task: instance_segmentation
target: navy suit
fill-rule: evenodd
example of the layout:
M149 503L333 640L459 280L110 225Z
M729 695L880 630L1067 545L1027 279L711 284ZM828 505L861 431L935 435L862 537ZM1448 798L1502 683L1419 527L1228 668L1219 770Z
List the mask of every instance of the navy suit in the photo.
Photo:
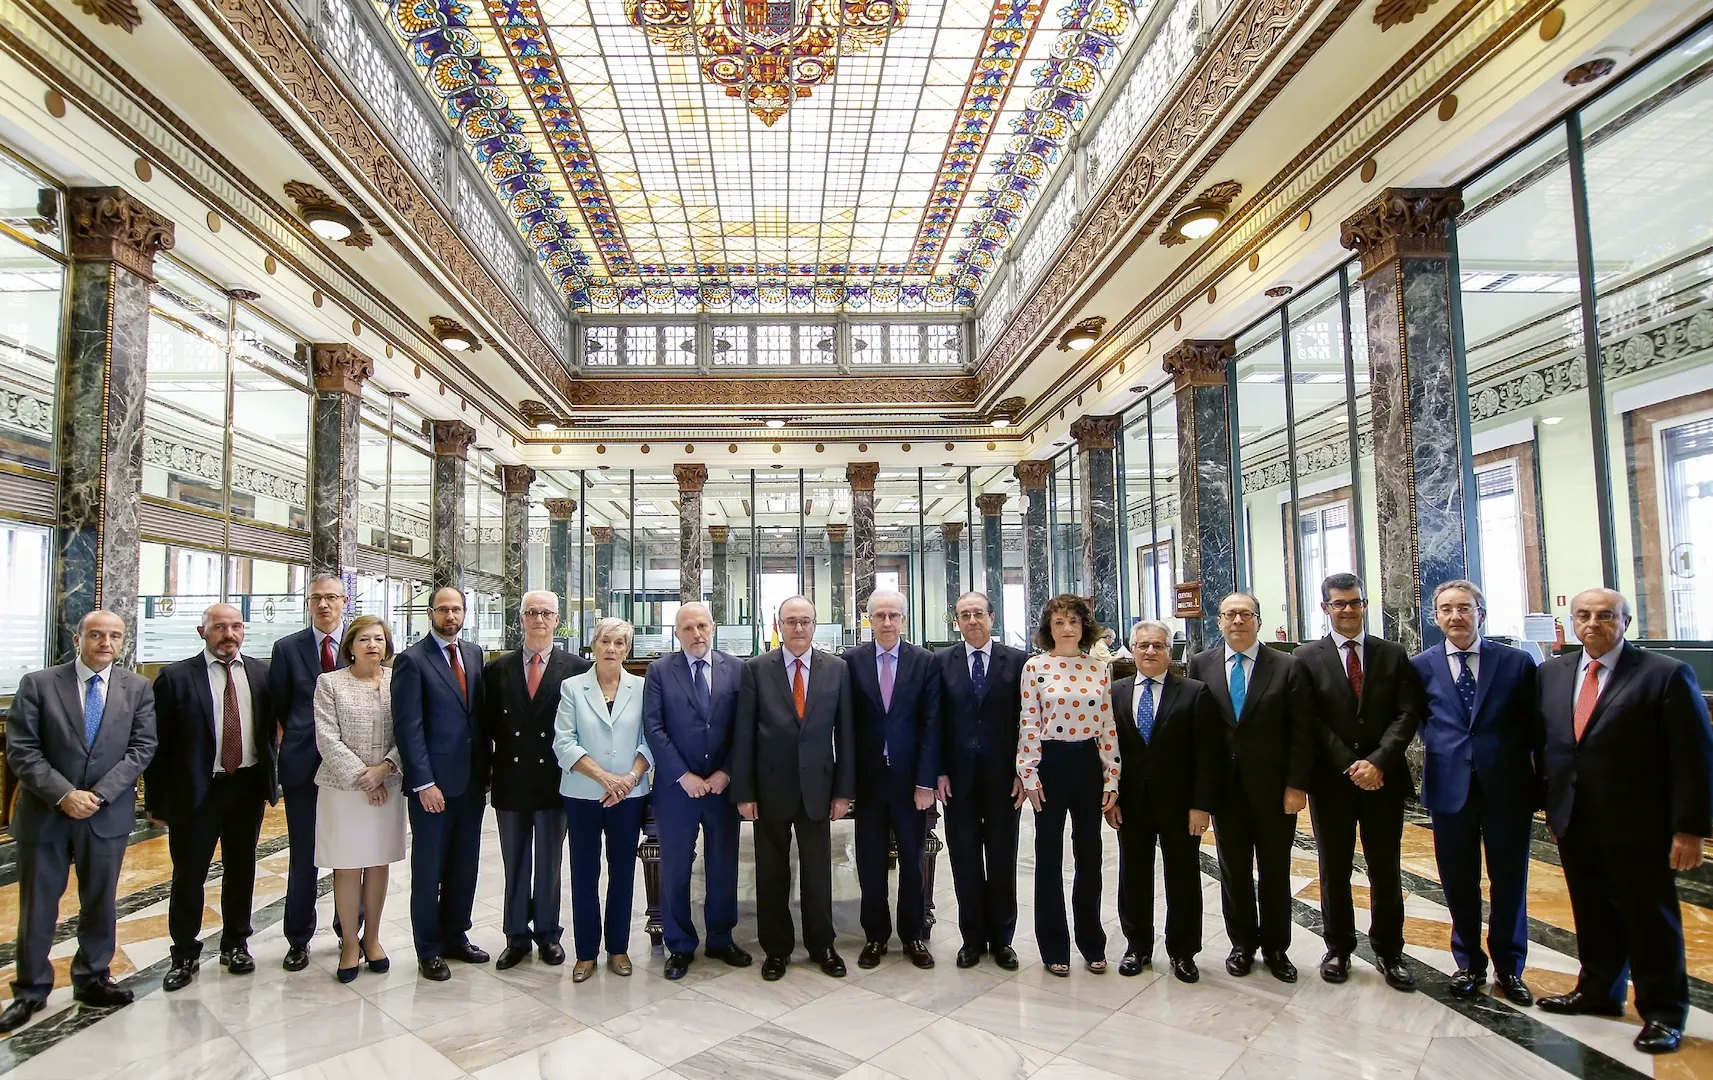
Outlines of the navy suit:
M1526 894L1533 814L1541 803L1543 754L1537 702L1537 673L1534 661L1521 651L1483 638L1475 663L1476 692L1472 709L1465 708L1451 670L1462 661L1449 659L1446 645L1437 645L1411 658L1425 688L1427 708L1418 730L1425 750L1420 799L1431 815L1437 863L1452 923L1451 948L1458 968L1479 976L1486 974L1489 954L1498 975L1521 977L1527 956ZM1491 889L1487 952L1481 949L1482 904L1481 881L1483 846Z
M898 932L904 942L927 940L926 901L922 862L926 836L926 812L915 807L916 788L935 789L939 770L940 710L940 676L932 652L919 646L899 641L889 710L883 702L877 667L878 646L870 641L843 654L852 678L857 801L855 849L861 900L861 921L867 942L889 942L893 928L888 898L889 837L896 837L899 881Z
M482 698L482 652L474 643L461 640L457 643L466 681L466 692L460 693L445 646L431 633L395 658L391 683L393 719L403 765L412 837L411 864L411 915L418 960L442 956L447 948L465 943L472 920L488 774L488 744L479 727L478 706ZM433 814L423 808L418 790L432 783L445 796L445 811Z
M266 679L278 732L278 782L284 799L289 848L288 882L283 921L284 934L290 948L307 948L315 931L318 872L315 863L315 832L318 789L314 779L321 762L314 731L314 689L323 668L312 626L275 641ZM348 666L339 654L339 632L333 635L336 669Z
M693 658L681 651L650 663L644 681L643 715L645 736L655 760L656 775L652 795L660 849L661 905L665 945L669 953L693 954L699 941L691 910L691 881L698 831L702 834L705 881L704 915L709 948L722 949L731 945L737 920L739 816L727 790L691 798L678 783L688 773L706 780L715 772L729 770L733 720L742 681L742 661L713 649L706 654L708 701L704 708L692 682Z

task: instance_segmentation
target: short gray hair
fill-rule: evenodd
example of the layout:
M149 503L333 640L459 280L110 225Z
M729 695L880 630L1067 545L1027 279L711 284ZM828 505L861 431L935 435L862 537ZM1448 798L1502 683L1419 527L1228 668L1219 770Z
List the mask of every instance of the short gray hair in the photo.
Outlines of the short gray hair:
M1485 605L1484 596L1480 588L1470 580L1464 579L1453 579L1444 582L1435 587L1430 603L1433 608L1437 609L1438 600L1443 592L1454 590L1460 590L1467 591L1474 598L1476 607L1481 612L1485 613Z
M674 620L675 631L680 620L684 617L685 613L694 610L699 610L707 616L711 624L714 620L711 610L706 603L699 601L691 601L680 605L675 613Z
M523 594L520 600L520 607L528 607L532 597L544 598L551 601L556 614L558 613L558 596L555 592L548 590L532 590Z
M592 645L610 636L622 636L627 644L627 653L634 640L634 628L631 623L623 619L615 617L605 617L598 620L593 628L590 640Z
M1171 629L1165 622L1157 620L1139 620L1131 628L1129 642L1133 647L1138 640L1139 634L1143 631L1156 631L1163 635L1168 645L1172 642L1173 634Z
M901 612L906 609L906 602L902 593L896 590L881 589L872 593L868 599L867 610L872 614L875 602L879 600L891 600L896 601Z

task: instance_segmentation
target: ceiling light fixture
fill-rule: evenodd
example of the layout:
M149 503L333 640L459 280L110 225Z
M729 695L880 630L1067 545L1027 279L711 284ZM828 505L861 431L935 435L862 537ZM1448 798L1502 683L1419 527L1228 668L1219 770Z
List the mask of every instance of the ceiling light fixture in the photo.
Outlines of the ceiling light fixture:
M298 214L316 235L329 242L336 242L358 248L369 248L374 241L358 216L335 200L330 194L312 185L297 181L290 181L284 187L285 194L297 204Z
M766 420L766 426L771 429L781 429L786 426L786 421L781 418L770 418Z
M1223 181L1209 188L1180 208L1170 219L1161 237L1161 243L1166 246L1176 246L1192 240L1204 239L1216 231L1229 215L1233 202L1241 192L1241 184L1235 181Z
M1011 396L998 401L989 414L988 424L995 429L1005 429L1016 423L1026 408L1026 399L1018 396ZM1078 348L1073 344L1072 348Z
M455 320L437 315L428 319L433 334L443 347L454 352L477 351L481 349L481 343L473 332Z
M1564 419L1560 416L1545 416L1541 418L1541 423L1549 426L1556 425Z
M1106 323L1106 318L1099 316L1094 316L1078 322L1060 336L1058 346L1061 351L1069 351L1086 352L1094 346Z

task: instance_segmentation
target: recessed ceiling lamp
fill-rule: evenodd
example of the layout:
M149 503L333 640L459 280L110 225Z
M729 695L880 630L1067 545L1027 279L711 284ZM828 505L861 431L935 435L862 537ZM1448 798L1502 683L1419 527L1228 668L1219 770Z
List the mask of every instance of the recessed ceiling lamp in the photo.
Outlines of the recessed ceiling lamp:
M284 187L285 194L296 202L299 215L316 235L330 242L344 243L348 246L366 248L372 245L373 239L365 229L362 220L350 210L340 204L328 193L312 185L297 181L290 181Z
M473 332L455 320L440 316L430 316L429 323L433 334L443 347L453 352L475 351L480 350L481 344Z
M1061 351L1070 351L1085 352L1092 348L1104 328L1106 321L1104 317L1096 316L1080 320L1060 336L1058 346Z
M1235 181L1224 181L1210 187L1178 210L1169 221L1160 241L1164 246L1173 246L1208 237L1227 219L1233 202L1241 192L1241 185Z

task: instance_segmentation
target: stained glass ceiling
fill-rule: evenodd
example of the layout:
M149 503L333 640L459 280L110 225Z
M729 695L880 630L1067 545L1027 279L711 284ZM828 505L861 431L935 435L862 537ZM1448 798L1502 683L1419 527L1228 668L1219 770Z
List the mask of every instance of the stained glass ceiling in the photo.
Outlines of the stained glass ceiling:
M548 274L576 309L599 312L790 311L962 311L970 309L1052 173L1151 0L1075 0L1050 11L1038 0L373 0Z

